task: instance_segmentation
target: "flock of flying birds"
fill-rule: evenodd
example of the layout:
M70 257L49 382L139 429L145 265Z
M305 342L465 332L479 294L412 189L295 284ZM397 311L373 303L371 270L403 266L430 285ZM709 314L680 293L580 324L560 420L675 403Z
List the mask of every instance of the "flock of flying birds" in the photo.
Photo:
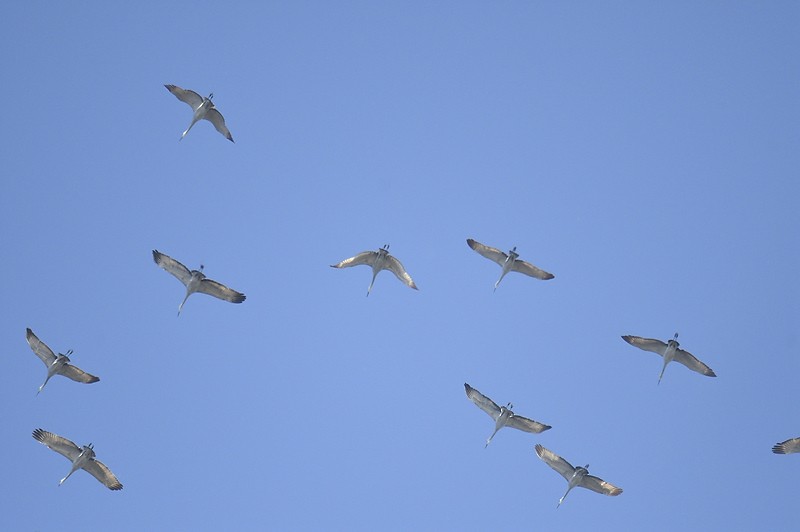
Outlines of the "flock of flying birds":
M34 439L67 458L72 464L69 473L59 481L59 486L78 469L84 469L111 490L121 490L123 486L107 466L96 459L92 443L80 447L68 439L41 429L35 429L32 434ZM153 260L160 267L180 280L187 290L178 308L178 316L190 295L199 292L233 303L241 303L247 299L245 295L205 276L202 264L199 270L189 270L185 265L163 253L153 249ZM540 459L566 479L568 483L567 491L558 501L557 508L576 485L608 496L618 496L622 489L588 473L589 465L574 467L569 462L537 443L535 450ZM466 396L495 421L495 429L486 441L486 448L501 428L510 427L531 433L540 433L553 427L513 413L511 402L502 407L465 382ZM72 350L57 355L28 328L26 334L28 344L47 369L46 378L37 391L37 396L53 376L62 375L74 381L88 384L99 382L99 378L71 364ZM658 382L662 380L666 367L671 361L675 361L702 375L716 377L712 369L689 352L680 348L677 333L666 343L660 340L627 335L621 337L628 343L643 350L661 355L663 363ZM361 265L372 267L372 277L366 293L369 297L379 271L388 270L408 287L418 290L417 286L400 261L389 253L389 244L375 251L365 251L331 266L338 269ZM508 253L467 238L468 246L482 256L498 264L503 269L494 286L494 291L509 272L517 272L541 280L553 279L554 275L520 259L515 246ZM188 104L193 110L192 121L178 140L183 139L196 122L205 119L212 123L216 130L233 143L233 139L221 114L212 103L213 93L204 98L194 91L167 84L166 88L180 100ZM800 436L774 445L772 451L777 454L800 453Z

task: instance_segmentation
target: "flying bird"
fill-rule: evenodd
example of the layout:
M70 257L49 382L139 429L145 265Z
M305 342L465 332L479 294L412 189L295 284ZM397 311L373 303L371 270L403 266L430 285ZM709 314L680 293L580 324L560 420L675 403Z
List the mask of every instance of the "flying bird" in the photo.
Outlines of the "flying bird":
M26 328L26 338L32 350L47 368L47 375L44 382L37 391L37 395L41 392L52 376L57 375L62 375L71 379L77 382L86 383L91 383L98 382L99 378L86 372L71 364L69 356L74 351L70 350L65 354L56 354L34 334L30 328Z
M501 266L502 270L501 276L497 281L494 286L495 291L506 274L511 271L518 272L542 280L554 279L554 275L538 268L527 262L518 259L519 255L516 251L516 246L510 250L507 254L495 248L487 246L470 238L466 240L469 247L484 257L491 260Z
M622 493L623 490L595 476L588 474L589 465L574 467L567 461L541 445L537 444L535 448L537 454L545 463L564 477L568 483L568 488L564 495L560 498L557 507L558 508L572 488L577 486L589 489L598 493L610 496L616 496Z
M469 384L465 383L466 396L482 410L495 420L495 428L493 432L486 442L485 449L489 445L492 439L499 430L506 426L514 428L531 433L540 433L553 427L524 417L517 415L512 411L513 406L510 402L504 407L500 407L489 398L470 386Z
M186 90L171 84L166 84L165 87L180 100L189 105L193 110L194 114L191 122L189 126L183 133L179 141L186 135L196 122L202 119L206 119L213 124L216 130L232 142L234 142L231 134L225 124L224 118L215 107L212 101L214 95L212 93L206 98L191 90Z
M70 440L41 429L35 429L32 434L33 438L58 453L64 456L72 462L71 471L59 481L59 486L78 469L84 469L111 490L121 490L123 486L109 468L96 459L92 443L79 447Z
M663 357L663 366L658 381L659 385L667 365L674 360L684 365L694 371L710 377L716 377L714 371L687 351L679 348L678 337L677 331L673 338L666 343L659 340L627 335L621 337L627 342L643 350L657 353Z
M395 274L398 279L411 288L418 290L416 285L399 260L393 256L388 252L389 246L388 244L376 251L365 251L331 266L333 268L343 268L361 265L367 265L372 267L373 274L372 279L367 292L367 296L369 296L377 274L382 270L388 270Z
M789 454L796 453L800 452L800 437L784 441L773 446L772 452L776 454Z
M200 265L200 270L190 270L180 262L156 250L152 250L153 258L156 264L180 280L186 287L186 295L179 307L178 314L179 316L184 304L190 295L196 292L204 293L229 302L236 303L241 303L247 298L244 294L229 288L213 280L207 278L202 271L205 266Z

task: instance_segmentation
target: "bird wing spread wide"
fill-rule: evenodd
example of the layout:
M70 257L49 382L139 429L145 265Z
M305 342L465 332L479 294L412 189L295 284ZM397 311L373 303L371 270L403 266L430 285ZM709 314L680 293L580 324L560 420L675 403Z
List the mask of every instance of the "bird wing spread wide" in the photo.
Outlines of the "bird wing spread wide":
M33 431L33 436L36 440L69 459L70 461L74 461L81 453L81 448L71 441L65 438L41 429L37 429Z
M188 284L192 276L190 270L180 262L156 250L153 250L153 258L156 264L180 280L184 285Z
M495 420L500 416L500 407L489 398L467 384L465 382L465 389L468 398L491 417Z
M468 246L484 257L493 261L502 266L508 258L508 255L498 249L491 247L485 245L472 239L467 239Z
M394 273L396 277L409 287L414 289L418 289L416 285L399 260L393 256L389 255L386 258L385 268Z
M642 338L642 337L626 335L621 337L628 343L643 350L650 351L663 356L667 346L664 342L656 339Z
M513 415L506 425L530 433L540 433L553 427L524 417L516 415Z
M694 371L710 377L716 377L716 375L712 369L689 352L679 348L675 353L674 360L684 365Z
M82 466L88 472L107 487L112 490L119 490L124 488L117 478L106 465L99 461L92 459Z
M335 265L331 265L331 267L338 268L343 268L361 265L367 265L372 266L377 258L378 253L374 251L364 251L350 258L344 260Z
M197 93L195 91L183 89L174 85L166 84L165 87L180 100L189 105L194 110L200 107L204 99Z
M616 496L622 493L622 489L611 484L593 475L586 475L581 480L580 485L583 487L599 493L611 496Z
M568 481L570 480L574 472L575 468L567 461L541 445L537 444L535 448L537 454L545 463L564 477Z
M554 278L554 275L538 268L532 264L525 261L515 260L512 266L511 270L517 272L542 280L548 280Z
M60 373L64 376L69 378L76 382L87 383L93 383L99 381L99 378L86 372L71 364L67 364L62 368Z
M214 108L209 109L204 118L212 123L218 132L219 132L229 140L233 141L232 135L226 126L223 116Z
M56 357L52 350L45 344L39 340L29 327L26 331L27 340L31 348L40 360L49 368L52 364Z
M788 454L800 452L800 437L796 438L789 439L781 443L775 445L772 449L773 453L780 454Z
M241 303L247 298L244 294L227 287L218 282L206 278L202 280L197 290L199 292L204 293L229 302L236 303Z

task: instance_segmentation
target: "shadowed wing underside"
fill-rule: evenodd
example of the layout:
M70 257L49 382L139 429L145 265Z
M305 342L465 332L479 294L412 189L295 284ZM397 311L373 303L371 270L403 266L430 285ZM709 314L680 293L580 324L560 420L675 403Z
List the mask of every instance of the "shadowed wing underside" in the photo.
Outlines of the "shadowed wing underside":
M73 463L77 460L83 450L73 442L65 438L41 429L35 429L32 435L39 442L45 445L52 450L64 456ZM84 469L111 490L120 490L123 486L106 465L92 457L87 462L82 465L82 469Z
M497 420L501 412L500 407L489 398L470 386L468 383L464 383L467 397L482 410L492 417L493 420Z
M541 445L537 444L535 448L537 454L545 463L564 477L569 482L573 477L576 468L567 461ZM604 495L613 496L619 495L623 490L595 476L587 474L583 476L578 485Z
M689 352L679 347L675 352L673 360L678 362L694 371L709 377L717 377L712 369ZM663 357L666 350L669 345L661 340L628 335L621 337L630 344L643 350L656 353Z
M26 337L30 347L40 360L49 368L55 360L56 356L52 350L47 345L40 341L30 328L26 328Z
M196 113L206 99L194 91L181 88L177 86L169 84L163 85L181 101L189 105ZM215 129L229 140L233 142L232 136L226 125L223 117L214 106L210 99L207 104L207 110L198 119L206 119L214 125Z
M503 267L510 256L498 249L485 245L470 238L467 241L469 247L484 257ZM515 259L509 271L514 271L542 280L554 279L554 275L539 268L523 260Z
M789 454L796 453L800 452L800 437L796 438L793 438L780 443L773 446L772 452L776 454Z
M194 290L223 300L234 303L241 303L246 299L245 295L205 276L201 274L202 278ZM156 250L152 250L154 262L163 269L177 278L188 288L193 276L191 271L184 265L178 261Z

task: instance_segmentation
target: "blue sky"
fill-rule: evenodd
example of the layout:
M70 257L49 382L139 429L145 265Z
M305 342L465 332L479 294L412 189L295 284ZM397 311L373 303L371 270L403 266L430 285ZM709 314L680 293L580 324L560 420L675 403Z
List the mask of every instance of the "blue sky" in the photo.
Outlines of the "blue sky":
M773 456L772 444L800 434L795 398L799 366L798 144L800 140L798 4L791 2L469 2L97 3L17 3L6 7L0 41L4 94L2 227L4 310L0 333L9 372L4 387L5 494L0 527L11 530L535 530L791 529L800 456ZM126 486L114 494L82 471L58 487L70 464L30 438L36 427L88 444ZM176 319L184 287L152 262L155 248L248 295L241 306L194 294ZM667 339L678 330L682 345L717 371L713 380L671 364L658 387L659 357L626 345L621 334ZM555 510L567 483L535 456L536 442L625 490L616 499L577 489ZM388 243L421 289L413 292L383 271L368 299L369 268L334 270L327 265ZM35 397L46 371L24 341L27 326L56 351L74 349L73 362L102 380L83 386L57 376ZM465 397L464 381L518 413L554 426L539 436L504 428L484 450L493 422ZM204 121L178 143L192 112L163 88L166 82L214 96L237 143L229 143ZM466 247L468 237L519 254L557 277L545 283L513 273L492 293L500 269Z

